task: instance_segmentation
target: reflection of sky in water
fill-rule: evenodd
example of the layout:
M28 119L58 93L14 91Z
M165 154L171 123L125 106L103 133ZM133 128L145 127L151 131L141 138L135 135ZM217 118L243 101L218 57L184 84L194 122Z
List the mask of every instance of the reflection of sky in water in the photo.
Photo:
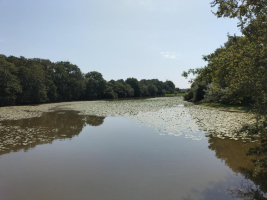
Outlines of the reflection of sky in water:
M71 199L125 199L129 200L144 199L184 199L188 198L193 200L206 199L211 199L213 192L220 199L231 199L225 192L230 183L228 179L229 175L236 181L242 180L242 176L233 178L233 172L214 156L213 152L208 149L208 140L202 140L198 142L179 137L162 137L155 133L153 129L146 127L138 127L135 122L121 117L107 117L101 126L82 126L81 133L77 132L77 136L69 140L54 140L52 144L37 145L26 152L21 151L2 155L0 165L0 196L4 199L37 199L62 199L66 200ZM220 183L221 191L217 191L216 183ZM83 122L84 116L78 120ZM62 134L60 126L58 131Z
M58 135L60 140L55 139L52 143L37 143L26 152L21 151L4 154L0 156L0 198L5 199L46 199L82 199L125 199L129 200L146 199L161 199L168 200L172 199L211 200L223 200L232 199L226 190L238 185L246 177L265 188L263 183L266 178L252 178L252 169L247 163L251 161L245 154L248 147L243 145L242 141L224 140L217 138L204 138L199 141L190 140L185 138L200 139L197 134L201 134L197 127L193 128L191 119L182 107L177 107L166 112L162 111L147 113L139 113L137 120L145 119L142 127L138 127L134 121L121 117L107 117L83 116L72 113L49 113L40 118L17 121L16 125L21 127L36 126L46 126L50 129L59 131L48 134L54 137ZM182 135L185 137L163 137L159 134L172 134ZM159 122L160 126L154 127L154 121ZM61 140L63 133L68 140ZM181 126L178 131L173 131L177 126ZM155 134L154 128L159 133ZM169 126L175 122L175 126Z
M197 125L190 115L187 111L187 108L182 105L178 105L178 106L172 108L168 108L162 109L158 111L152 112L141 112L137 115L129 116L127 117L129 118L137 122L138 122L138 124L153 128L157 133L158 131L160 135L167 135L179 137L180 136L184 136L185 138L189 138L193 140L199 140L203 139L204 135L199 129Z

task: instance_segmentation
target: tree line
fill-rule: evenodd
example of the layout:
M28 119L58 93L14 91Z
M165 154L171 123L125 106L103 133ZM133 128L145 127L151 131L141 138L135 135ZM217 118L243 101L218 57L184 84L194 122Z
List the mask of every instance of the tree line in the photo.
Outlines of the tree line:
M114 80L106 81L103 77L101 73L94 71L86 73L87 74L82 73L78 66L68 62L52 62L49 60L36 58L32 59L27 59L23 57L19 57L0 55L0 106L4 106L35 103L54 102L83 100L106 99L112 99L130 97L154 96L174 93L179 90L172 81L168 80L164 82L154 79L148 80L144 79L139 81L135 78L120 79L116 81Z
M194 80L191 80L191 87L185 96L185 100L196 102L217 102L225 104L246 104L253 105L256 116L256 123L249 129L253 133L262 133L262 137L261 146L250 150L248 154L259 156L259 160L255 160L258 169L267 169L267 80L267 0L215 0L210 4L217 9L214 13L217 17L238 18L239 20L238 26L242 34L241 36L232 35L228 35L228 41L222 46L217 49L211 54L202 57L208 63L205 67L189 70L181 75L187 77L190 73L197 76Z

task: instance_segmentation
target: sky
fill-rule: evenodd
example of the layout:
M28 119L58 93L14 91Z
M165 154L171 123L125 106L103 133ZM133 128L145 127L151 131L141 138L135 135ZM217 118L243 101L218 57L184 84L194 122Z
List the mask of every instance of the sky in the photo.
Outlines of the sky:
M181 76L182 72L192 68L197 68L205 66L202 56L211 53L227 41L227 33L240 35L236 19L219 19L211 13L210 0L90 0L0 0L0 54L18 56L23 56L27 58L39 58L48 59L54 62L59 61L68 61L79 66L83 74L92 71L99 71L107 81L134 77L139 80L156 78L162 81L172 80L178 88L190 88L188 80Z

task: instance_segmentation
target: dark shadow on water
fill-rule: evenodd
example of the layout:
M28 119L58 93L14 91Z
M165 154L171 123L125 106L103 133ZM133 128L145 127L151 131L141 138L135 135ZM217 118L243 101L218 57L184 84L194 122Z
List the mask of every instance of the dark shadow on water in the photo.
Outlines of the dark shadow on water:
M93 126L99 126L104 123L105 117L91 116L87 116L79 115L78 112L72 111L59 111L57 112L53 112L43 113L41 117L37 117L28 119L16 120L4 121L0 123L2 127L0 130L0 155L12 152L16 152L23 149L25 151L34 147L41 144L52 143L53 140L60 139L71 139L75 136L79 135L83 128L88 125Z
M86 116L85 119L86 119L86 123L89 125L94 126L99 126L103 124L105 117L91 116Z
M191 200L192 198L192 196L198 196L199 198L199 200L231 200L233 199L231 194L229 194L228 189L228 185L233 183L236 179L232 176L228 176L225 181L215 182L210 182L207 187L204 191L201 191L196 188L193 188L188 196L183 198L183 200Z
M259 186L257 186L251 182L251 181L247 179L248 180L241 181L241 183L235 187L230 189L228 189L228 192L233 198L247 200L267 200L267 196L260 190Z
M216 182L216 183L212 182L208 184L210 185L203 191L201 191L197 189L192 189L190 195L187 195L189 196L183 198L183 200L191 200L193 195L198 196L200 200L230 200L234 199L247 200L267 200L266 194L265 194L260 190L259 186L256 186L251 180L247 179L237 182L236 181L235 177L231 176L228 176L225 181ZM229 184L234 185L231 187L229 187Z
M200 190L197 188L193 188L188 196L183 198L183 200L188 200L193 199L192 196L199 196L201 200L226 200L230 199L253 200L266 200L267 190L267 174L262 173L257 176L253 176L254 169L254 165L252 161L252 157L247 156L248 149L256 145L257 144L251 143L245 143L241 140L222 139L215 137L209 137L209 144L208 148L215 152L215 156L228 166L236 175L241 174L239 178L229 174L229 176L225 177L225 180L218 182L210 182L207 187L204 191Z
M221 138L212 137L208 140L210 144L208 148L213 151L215 151L215 156L219 159L223 161L233 172L242 174L247 180L251 180L255 185L255 188L265 193L267 192L267 175L266 173L262 173L257 176L253 176L254 169L254 165L252 161L253 158L246 155L246 152L247 154L249 148L253 147L257 144L251 143L245 143L241 140L219 139ZM242 183L240 183L237 187L241 188Z

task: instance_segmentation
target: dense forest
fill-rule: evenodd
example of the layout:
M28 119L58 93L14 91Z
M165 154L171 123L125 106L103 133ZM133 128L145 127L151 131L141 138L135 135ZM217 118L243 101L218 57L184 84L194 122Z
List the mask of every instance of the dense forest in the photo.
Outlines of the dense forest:
M103 99L112 99L130 97L152 96L176 93L179 89L175 87L174 83L171 81L162 82L157 79L147 80L144 79L139 81L135 78L128 78L125 80L121 79L116 81L113 80L105 81L101 73L94 71L84 74L81 71L77 65L72 64L69 62L57 62L55 63L45 59L33 58L35 59L27 59L23 57L18 58L13 56L6 57L5 55L0 55L0 106L23 104L51 102L68 101L84 100Z
M211 54L203 56L203 60L207 61L207 65L203 68L191 69L181 75L187 77L190 73L196 76L195 80L191 80L192 85L188 92L185 96L185 100L196 102L214 102L226 104L245 104L253 106L253 111L256 115L256 124L249 128L251 133L262 133L262 137L261 146L250 150L249 155L256 155L260 158L254 161L259 169L267 169L267 90L267 0L214 0L210 5L218 10L214 13L217 17L238 18L239 20L238 26L241 32L241 36L232 35L228 35L228 40L224 45L217 49Z

